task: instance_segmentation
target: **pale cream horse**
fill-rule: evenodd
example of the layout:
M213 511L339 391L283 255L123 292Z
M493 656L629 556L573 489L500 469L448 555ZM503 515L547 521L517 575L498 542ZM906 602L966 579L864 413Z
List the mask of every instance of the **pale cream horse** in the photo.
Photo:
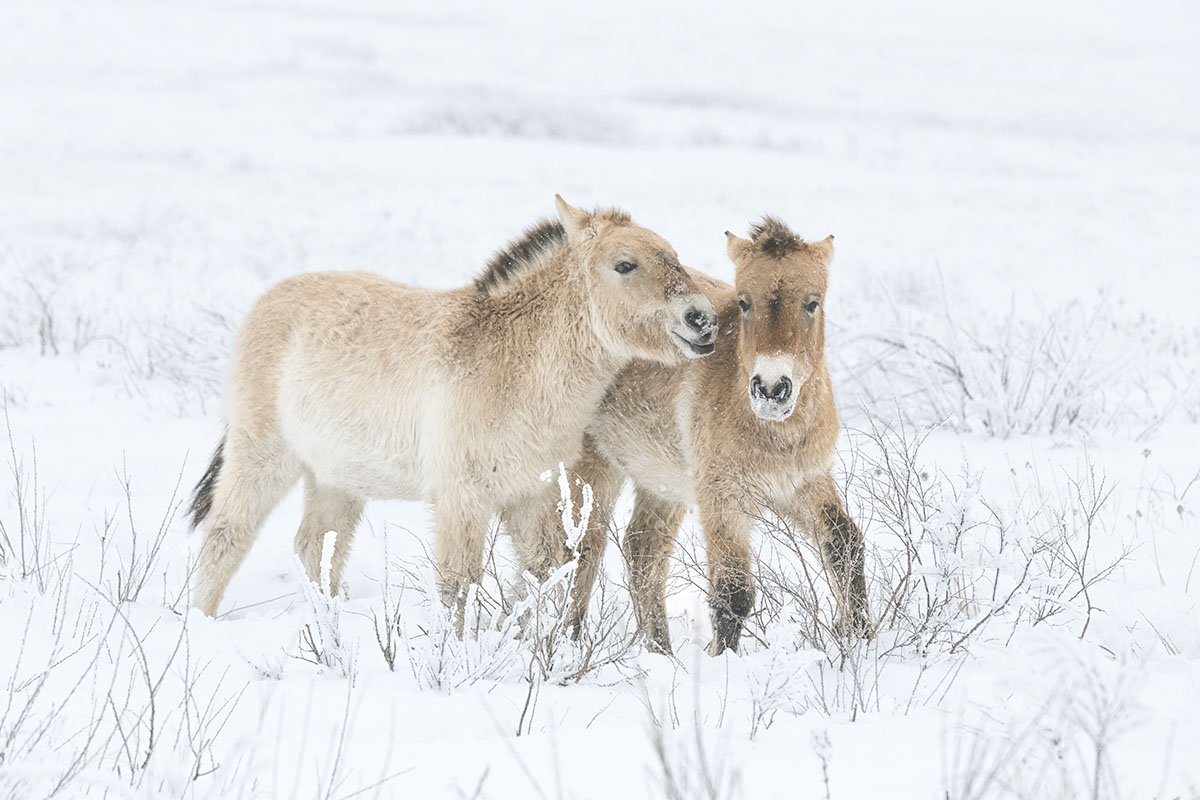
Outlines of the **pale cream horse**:
M558 222L542 221L495 256L474 284L446 292L417 288L365 273L307 274L282 281L258 299L237 338L229 394L227 431L191 504L193 526L206 521L195 604L206 614L215 615L225 590L272 509L301 476L305 484L305 508L294 546L310 577L316 580L325 532L337 532L331 582L337 587L365 501L371 498L422 500L433 504L437 574L444 602L461 605L467 587L481 577L485 538L490 519L498 513L512 535L524 568L545 572L546 542L537 542L536 509L553 501L541 473L580 456L583 431L616 374L635 358L666 364L711 353L716 332L714 311L667 242L620 211L580 212L556 196Z
M750 241L727 233L728 254L736 266L735 288L697 275L718 307L720 332L715 355L700 362L675 366L637 361L620 373L589 430L585 454L572 471L594 491L594 507L582 542L575 589L575 625L581 624L606 541L613 506L626 476L635 483L635 507L623 543L639 625L652 648L671 652L665 605L666 580L677 533L688 507L696 503L705 536L714 632L711 652L737 648L742 627L754 604L750 534L753 522L776 514L816 541L839 608L839 627L866 633L868 626L862 533L846 511L830 471L840 424L824 356L824 305L833 237L813 243L803 241L778 220L768 217L752 228Z

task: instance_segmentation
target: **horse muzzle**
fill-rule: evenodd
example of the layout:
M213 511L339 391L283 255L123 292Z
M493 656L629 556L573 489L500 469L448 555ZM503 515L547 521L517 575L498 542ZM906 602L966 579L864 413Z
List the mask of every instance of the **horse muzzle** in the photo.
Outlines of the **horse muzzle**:
M681 323L672 327L669 331L679 350L688 358L699 358L710 354L714 351L718 328L716 314L710 302L705 298L700 298L700 302L694 302L682 314Z
M795 360L791 355L777 355L775 356L760 356L755 359L754 369L749 382L748 391L751 409L756 416L769 421L784 421L794 412L799 387L807 377L807 373L798 376Z

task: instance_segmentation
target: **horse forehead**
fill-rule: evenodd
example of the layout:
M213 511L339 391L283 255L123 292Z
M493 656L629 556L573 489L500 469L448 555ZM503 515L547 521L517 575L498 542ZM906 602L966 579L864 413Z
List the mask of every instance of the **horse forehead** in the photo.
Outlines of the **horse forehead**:
M773 319L778 319L785 304L786 296L786 290L782 280L778 280L766 293L766 304L769 316Z
M777 269L759 269L752 272L739 274L736 283L739 291L756 295L762 302L779 304L791 292L794 281L790 276Z
M756 264L751 269L739 274L737 284L740 291L747 291L760 296L766 302L781 305L813 290L821 290L825 283L825 273L819 264L777 262L773 264Z
M679 260L670 244L660 236L651 230L640 228L625 228L618 236L617 241L622 241L625 246L634 248L637 255L644 260L649 259L659 263L672 262L678 268Z

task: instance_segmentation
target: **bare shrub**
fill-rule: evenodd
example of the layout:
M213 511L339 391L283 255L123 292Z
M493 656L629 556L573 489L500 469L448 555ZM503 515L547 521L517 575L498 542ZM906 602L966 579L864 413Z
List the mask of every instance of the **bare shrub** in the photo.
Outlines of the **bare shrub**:
M1129 796L1113 767L1112 755L1115 744L1134 729L1138 721L1132 703L1137 684L1136 671L1122 663L1114 669L1072 658L1048 692L1029 710L1019 706L1016 710L983 709L961 715L946 736L942 770L943 796L951 800L1067 800L1086 797L1095 800ZM1145 794L1148 787L1138 786L1133 795Z
M1116 532L1111 482L1089 461L1079 473L1052 480L1037 473L1010 476L1010 491L993 495L984 490L983 477L964 466L958 477L924 466L921 450L927 434L919 434L903 423L889 428L873 420L869 429L855 433L844 489L852 512L867 533L868 586L875 637L883 653L904 652L925 656L938 652L953 654L966 649L1003 619L1009 631L1020 623L1035 625L1067 614L1085 635L1095 608L1091 591L1115 572L1132 551ZM764 525L757 567L761 598L757 624L766 640L771 627L783 622L794 639L791 645L844 654L857 648L856 642L836 629L833 598L806 533L775 520ZM1095 546L1103 536L1105 548Z
M572 561L541 582L527 574L524 594L506 607L481 585L472 585L466 598L461 635L456 628L453 611L443 605L433 581L407 586L420 600L416 607L420 614L411 630L404 625L396 605L383 611L384 628L376 616L376 635L385 659L395 658L395 644L403 642L414 677L422 687L448 691L483 681L506 681L520 678L533 684L547 682L563 685L582 681L585 677L612 670L627 679L640 674L635 660L640 648L635 637L630 603L606 585L599 589L593 610L577 637L572 636L570 594L577 562Z
M201 306L190 302L142 305L135 309L97 307L94 292L79 287L79 279L92 265L86 260L92 256L69 252L27 261L9 253L0 258L0 303L8 312L0 322L0 347L34 347L42 357L94 355L94 365L113 374L130 395L157 405L163 402L164 394L154 386L161 383L169 389L168 407L175 413L205 412L220 398L229 346L241 310Z
M106 513L99 531L100 553L100 573L102 582L108 585L110 595L119 603L136 602L154 577L162 577L166 602L166 570L159 571L161 555L174 521L183 502L179 492L183 476L183 466L178 474L166 507L155 529L147 535L135 520L132 482L126 465L123 461L117 480L125 502L125 515L128 526L128 544L117 540L118 527L115 514ZM180 594L186 590L181 585Z
M87 794L189 797L204 793L221 768L217 744L244 688L229 687L225 674L213 675L213 661L193 661L185 618L173 631L137 628L115 598L107 597L97 586L83 603L73 598L68 583L63 581L53 602L49 639L28 635L36 620L44 620L48 611L42 598L31 600L24 635L14 645L15 663L6 680L6 700L0 708L0 793L4 796L81 796ZM42 663L26 675L26 664ZM235 777L223 772L220 781Z
M9 311L0 322L0 347L36 345L40 356L78 355L94 343L108 338L101 332L94 299L82 300L68 290L75 278L89 266L86 262L63 256L48 257L43 256L28 262L9 253L3 265L11 278L4 280L0 293L3 307Z
M1025 434L1088 433L1136 424L1143 434L1159 424L1172 402L1153 403L1155 393L1146 391L1153 375L1147 350L1162 364L1172 334L1162 332L1147 342L1146 320L1121 318L1107 299L1062 304L1036 317L1018 311L1014 301L1001 316L960 313L944 294L936 311L891 305L892 319L873 332L856 336L841 356L859 366L842 365L862 392L864 404L875 408L897 402L907 422L919 426L947 424L955 430L1005 438Z
M425 688L449 691L483 681L501 681L515 678L522 673L520 630L516 619L510 616L490 614L478 586L470 587L466 599L462 636L456 631L452 612L442 604L437 587L431 583L415 590L425 598L419 607L425 614L415 625L415 632L402 631L411 670L419 685Z
M522 678L531 685L527 706L536 700L536 686L546 682L563 685L582 681L588 676L612 671L625 680L641 674L635 659L641 650L635 631L632 607L627 592L616 592L603 575L597 582L587 618L577 633L572 626L571 594L578 562L576 557L542 579L525 572L509 584L503 579L496 546L499 531L494 529L489 536L482 581L469 589L457 626L454 612L442 604L428 563L391 563L387 571L401 577L396 589L386 575L382 608L373 614L376 639L385 662L394 670L400 645L405 649L412 672L421 686L446 691L483 681L503 681ZM591 503L590 487L584 487L582 507L577 518L564 470L560 468L561 514L566 538L573 547L585 529ZM406 626L399 600L407 594L417 598L415 624ZM529 721L524 713L518 731Z
M532 644L528 678L536 675L538 679L563 684L578 682L589 674L612 668L627 679L641 674L635 662L640 646L636 637L632 609L626 594L615 592L608 580L598 579L587 618L576 636L571 625L571 595L578 561L573 560L541 583L527 575L530 586L525 598L514 607L514 613L523 617L525 638Z
M377 644L388 668L392 672L396 671L397 658L402 645L403 619L403 586L395 587L392 580L391 558L387 548L387 539L385 535L384 542L384 572L382 582L381 606L379 610L371 609L372 621Z
M665 709L656 710L647 699L648 732L653 754L651 778L656 795L671 800L729 800L743 796L740 771L724 749L712 740L712 735L703 725L699 705L694 706L694 717L683 724ZM672 707L676 704L672 698L669 702Z
M0 712L0 793L7 797L29 796L37 791L48 797L63 794L85 775L99 757L103 710L94 710L84 726L77 726L76 736L69 738L66 734L65 711L84 690L81 681L58 693L57 675L84 649L86 643L74 648L61 625L53 625L53 636L45 655L33 674L21 678L33 648L29 635L39 608L31 603L20 640L12 643L14 665L5 682L5 700ZM87 663L82 671L86 675L95 668L102 652L91 636ZM50 753L59 750L51 760Z
M865 640L839 625L835 597L808 533L771 514L760 519L755 568L758 600L742 649L752 657L749 675L751 736L769 728L778 712L858 715L882 711L903 713L944 702L971 651L982 642L1003 642L1041 623L1070 627L1075 637L1086 638L1108 583L1133 551L1121 529L1110 480L1087 459L1077 473L1010 472L1003 488L992 492L984 478L965 465L955 475L926 466L922 448L928 436L901 422L892 428L873 420L868 430L852 432L843 488L848 508L866 531L868 591L872 630ZM688 579L706 592L704 563L686 539L680 553Z
M461 635L455 623L455 613L443 604L435 576L436 571L428 552L420 560L410 561L389 557L388 574L398 576L398 585L389 577L384 606L376 617L376 636L385 660L397 661L397 647L402 646L409 667L418 685L424 688L447 692L482 681L503 681L517 678L522 672L520 629L498 575L495 552L496 530L488 536L487 563L482 582L469 587L462 610ZM399 598L412 598L412 603L402 612Z
M353 684L357 675L357 650L347 639L341 626L341 611L342 599L331 584L332 561L338 533L330 531L324 534L319 569L319 586L310 579L298 557L294 560L301 577L301 590L309 615L309 620L300 631L300 658L325 668L337 671Z
M69 551L56 553L46 519L46 495L39 483L36 444L31 445L29 466L17 450L6 403L4 409L8 449L8 471L12 479L10 496L16 521L6 522L4 517L0 517L0 570L19 580L32 582L42 594L51 586L61 582L69 570Z
M796 715L808 711L809 705L804 695L805 676L815 660L822 657L814 651L802 652L787 651L783 648L772 648L767 650L765 664L753 662L747 667L747 683L751 702L749 735L752 740L772 726L778 713L783 709Z
M1077 617L1082 617L1078 638L1085 637L1097 608L1093 599L1093 589L1111 576L1131 555L1134 546L1114 535L1108 513L1114 485L1089 462L1080 475L1066 477L1065 486L1055 486L1046 503L1028 513L1048 526L1045 537L1039 541L1044 579L1041 584L1042 594L1034 603L1034 624L1044 621L1064 611L1073 611ZM1101 541L1118 544L1118 552L1100 556L1095 551Z
M193 306L184 313L161 314L136 322L130 345L123 350L123 364L126 390L133 396L150 397L149 384L162 381L170 387L174 412L183 415L199 410L203 414L221 397L231 338L236 328L235 313Z
M1195 535L1200 529L1200 507L1196 504L1200 496L1200 469L1190 475L1177 476L1170 473L1160 473L1141 487L1139 504L1131 519L1136 539L1147 547L1159 586L1181 591L1186 595L1192 592L1191 586L1200 581L1200 543ZM1190 624L1180 628L1165 627L1161 621L1142 611L1140 617L1154 635L1146 645L1160 649L1172 657L1182 654L1194 656L1200 653L1200 631ZM1182 618L1190 620L1191 616L1184 612ZM1143 454L1148 458L1149 450Z
M110 757L116 774L127 778L131 787L150 789L156 794L184 796L193 784L215 773L221 768L215 745L247 687L227 687L225 673L209 679L213 663L211 659L196 663L193 659L186 620L182 623L172 648L160 664L155 664L143 645L144 635L135 630L118 610L125 625L132 666L128 683L108 695L107 704L116 736Z

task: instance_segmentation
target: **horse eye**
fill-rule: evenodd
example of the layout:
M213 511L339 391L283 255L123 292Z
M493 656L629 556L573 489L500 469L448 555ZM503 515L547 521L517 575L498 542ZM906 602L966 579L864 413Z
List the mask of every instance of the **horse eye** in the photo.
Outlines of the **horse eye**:
M819 307L819 300L811 300L805 307L807 313L814 316Z
M743 314L748 314L750 310L751 306L749 299L743 296L738 296L738 302L739 306Z
M629 274L637 268L637 264L629 261L620 261L614 268L617 273L622 275Z

